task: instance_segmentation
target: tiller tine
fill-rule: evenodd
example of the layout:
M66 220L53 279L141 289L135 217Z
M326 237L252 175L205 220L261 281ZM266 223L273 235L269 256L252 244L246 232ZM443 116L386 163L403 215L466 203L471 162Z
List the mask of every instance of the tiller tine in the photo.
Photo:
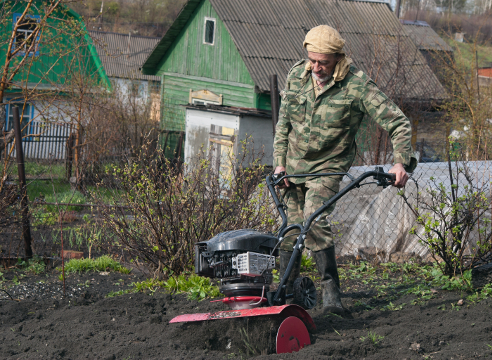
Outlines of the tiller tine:
M309 333L315 331L316 327L311 317L302 307L292 304L279 306L263 307L248 309L242 309L223 311L212 313L187 314L178 316L172 319L169 323L192 322L226 319L249 317L268 316L274 316L282 321L277 333L276 340L276 350L277 354L284 353L290 353L298 351L306 346L311 344Z
M316 330L316 326L310 315L300 306L293 304L289 304L287 305L255 308L251 309L245 309L221 311L212 313L206 313L188 314L180 315L172 319L169 323L192 322L225 319L247 317L268 316L277 315L284 319L293 316L299 318L310 332L314 332Z

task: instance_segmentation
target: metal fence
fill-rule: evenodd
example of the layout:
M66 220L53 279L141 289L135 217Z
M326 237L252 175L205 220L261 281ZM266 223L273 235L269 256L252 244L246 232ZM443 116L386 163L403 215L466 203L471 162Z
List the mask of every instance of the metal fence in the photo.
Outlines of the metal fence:
M67 140L73 129L73 124L65 123L50 123L33 121L30 125L30 129L29 134L24 136L22 143L25 158L35 160L65 160L66 156L66 148ZM12 156L15 157L15 148L13 144Z
M404 189L400 190L394 187L383 188L370 184L351 191L337 202L335 210L327 219L332 225L336 249L339 256L361 259L383 261L407 261L412 258L431 260L428 246L422 243L418 238L425 238L425 228L416 221L415 207L419 207L419 213L428 214L430 219L439 223L438 228L443 229L452 223L450 209L453 203L459 204L464 227L467 227L466 234L468 240L464 252L472 256L477 243L490 242L490 221L492 217L491 209L481 209L471 203L476 202L471 192L483 194L487 203L492 206L492 191L490 185L492 181L492 161L482 160L459 160L461 161L419 163ZM374 166L357 166L350 169L350 174L356 177L369 170L374 170ZM339 188L343 189L351 181L345 176ZM469 210L470 220L463 217L464 212ZM386 172L390 170L391 165L382 165ZM410 231L414 227L416 235ZM455 188L455 197L451 192ZM370 182L375 180L369 179L365 182Z

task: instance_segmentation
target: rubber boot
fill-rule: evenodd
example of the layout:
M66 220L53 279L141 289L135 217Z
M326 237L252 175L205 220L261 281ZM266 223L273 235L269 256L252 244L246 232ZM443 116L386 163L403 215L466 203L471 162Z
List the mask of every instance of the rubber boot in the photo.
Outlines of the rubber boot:
M335 251L334 246L314 253L315 258L318 271L321 277L321 288L323 303L323 311L326 313L334 313L342 316L346 311L343 307L340 298L340 292L339 288L340 284L336 262Z
M337 287L340 288L340 283L339 278L336 261L335 248L334 246L320 251L314 252L313 251L318 271L321 277L321 281L325 281L330 279L334 280Z
M294 264L294 266L288 279L286 283L286 294L293 294L293 285L295 281L300 275L301 259L301 255L299 255ZM293 253L285 250L280 250L280 267L279 276L281 280L286 270Z
M333 313L339 315L344 315L347 311L342 305L340 298L340 292L333 279L329 279L321 282L321 288L323 303L323 313Z

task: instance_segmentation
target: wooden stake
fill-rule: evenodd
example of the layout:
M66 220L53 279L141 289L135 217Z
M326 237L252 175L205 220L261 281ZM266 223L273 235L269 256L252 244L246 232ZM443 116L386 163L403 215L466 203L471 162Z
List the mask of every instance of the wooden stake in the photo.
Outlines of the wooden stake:
M29 213L27 193L27 187L25 173L23 149L22 148L22 137L19 110L17 106L12 107L13 112L14 132L15 138L16 154L21 200L22 231L24 241L25 255L27 259L32 258L33 255L32 250L32 241L30 229Z

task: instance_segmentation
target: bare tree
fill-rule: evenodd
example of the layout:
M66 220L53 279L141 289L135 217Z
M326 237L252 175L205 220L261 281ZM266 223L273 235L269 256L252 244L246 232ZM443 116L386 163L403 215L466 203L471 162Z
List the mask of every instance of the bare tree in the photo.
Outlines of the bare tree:
M6 47L5 60L1 67L0 90L0 103L3 103L6 88L14 86L14 79L19 72L29 66L34 60L32 54L39 45L39 40L50 19L56 10L60 7L62 0L55 0L47 4L41 17L38 19L31 16L32 11L37 11L34 0L30 0L25 3L25 8L21 15L17 17L11 33L6 33L6 38L0 40L0 46ZM3 2L0 16L3 16L0 20L1 24L7 24L8 20L12 19L13 13L9 3ZM13 129L0 139L0 156L6 145L13 139ZM5 125L5 109L0 110L0 128L3 129Z

